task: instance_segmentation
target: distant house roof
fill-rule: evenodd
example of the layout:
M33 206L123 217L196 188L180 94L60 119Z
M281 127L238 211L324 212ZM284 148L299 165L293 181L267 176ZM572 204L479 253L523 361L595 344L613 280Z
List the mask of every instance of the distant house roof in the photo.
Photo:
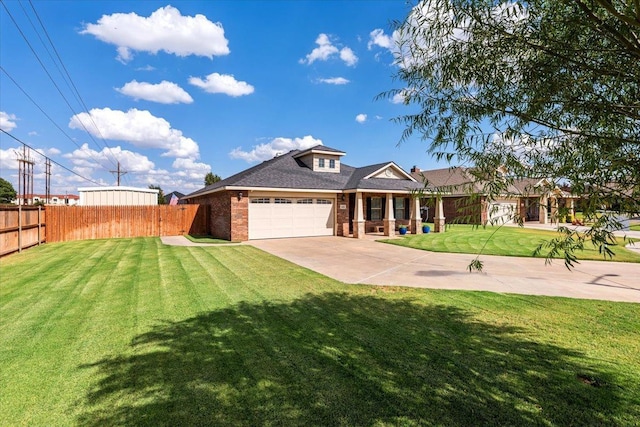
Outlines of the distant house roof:
M484 193L484 183L472 175L473 169L462 167L450 167L441 169L427 170L422 171L416 168L412 169L411 175L419 182L427 184L426 190L439 191L453 195L459 195L471 193ZM543 178L522 178L516 179L508 186L507 191L509 194L532 195L532 196L542 194L549 189L543 190L544 184L547 181Z
M357 168L341 163L339 173L331 172L315 172L298 158L310 153L332 153L343 156L344 152L323 145L319 145L303 151L293 150L288 153L278 156L189 194L184 198L189 198L228 189L255 188L324 191L339 191L363 189L398 191L405 191L417 188L422 188L420 184L413 181L409 175L393 162L389 162ZM407 176L408 180L398 179L366 178L372 173L384 167L388 166L400 171Z
M174 191L170 193L165 195L164 197L166 205L167 204L169 204L173 195L175 195L178 199L179 200L185 196L186 195L182 193L177 191Z

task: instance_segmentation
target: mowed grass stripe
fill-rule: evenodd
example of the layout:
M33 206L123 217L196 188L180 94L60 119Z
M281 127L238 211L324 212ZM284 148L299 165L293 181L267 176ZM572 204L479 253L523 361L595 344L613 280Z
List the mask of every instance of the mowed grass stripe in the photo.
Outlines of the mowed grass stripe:
M511 226L496 227L494 226L482 227L460 224L455 224L447 227L445 233L432 233L417 235L409 235L401 238L381 240L386 243L437 252L463 253L491 255L531 257L539 244L561 237L557 232L544 230L530 229ZM616 255L612 258L605 258L589 241L585 242L585 249L574 253L579 260L589 260L627 262L640 262L640 254L624 248L628 242L621 238L617 238L617 244L608 246ZM544 247L539 256L544 258L549 250Z
M40 346L29 347L28 330L17 346L31 351L10 362L0 354L0 407L4 408L0 425L464 425L471 420L477 425L635 425L640 417L640 306L631 304L467 292L345 285L245 245L220 248L170 248L153 238L100 242L62 245L71 249L92 248L95 264L81 264L95 274L85 279L85 287L67 295L75 301L63 316L50 316L53 327L43 330ZM52 292L75 287L81 275L76 274L72 283L47 283ZM580 373L599 378L605 385L595 387L577 380ZM25 330L27 321L7 317L18 329ZM63 256L51 268L68 269ZM51 370L37 368L53 360ZM38 293L34 298L49 299L48 293ZM12 278L5 286L19 286ZM61 250L47 256L67 255ZM95 247L109 247L104 254Z

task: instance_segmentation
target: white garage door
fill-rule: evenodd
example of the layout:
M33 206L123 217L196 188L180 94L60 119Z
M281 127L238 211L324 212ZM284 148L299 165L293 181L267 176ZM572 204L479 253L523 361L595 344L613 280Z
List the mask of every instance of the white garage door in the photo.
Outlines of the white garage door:
M508 201L497 201L490 204L489 207L488 217L491 224L498 225L505 223L513 223L513 218L516 211L516 202Z
M249 203L249 239L279 238L286 237L321 236L334 234L334 204L332 199L317 198L267 197L251 197Z

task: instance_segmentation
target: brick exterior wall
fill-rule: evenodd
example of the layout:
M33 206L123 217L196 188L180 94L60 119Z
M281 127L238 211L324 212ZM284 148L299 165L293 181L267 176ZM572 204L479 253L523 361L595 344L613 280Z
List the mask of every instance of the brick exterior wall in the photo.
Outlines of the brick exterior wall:
M363 193L363 204L365 223L365 233L376 232L384 228L384 217L386 213L386 203L384 199L386 199L386 194L374 193ZM368 202L369 197L381 197L383 200L383 218L380 220L367 220ZM408 228L410 224L410 219L401 219L395 218L395 229L398 229L400 225L406 225ZM410 209L410 204L404 207L406 210ZM403 195L396 196L406 198L409 196Z
M239 201L239 191L220 191L220 192L209 194L191 199L192 204L210 205L210 227L209 234L216 238L233 241L244 241L248 240L248 199L247 194L243 193L243 197Z
M336 236L349 236L349 213L351 208L350 203L350 198L348 194L344 194L344 202L342 199L343 194L340 193L336 195L336 225ZM345 209L340 209L341 204L347 208Z
M472 201L469 196L465 197L443 197L443 211L445 218L447 224L457 223L466 224L484 224L487 220L487 207L483 196ZM427 201L427 205L429 209L427 222L434 222L435 207L434 201Z

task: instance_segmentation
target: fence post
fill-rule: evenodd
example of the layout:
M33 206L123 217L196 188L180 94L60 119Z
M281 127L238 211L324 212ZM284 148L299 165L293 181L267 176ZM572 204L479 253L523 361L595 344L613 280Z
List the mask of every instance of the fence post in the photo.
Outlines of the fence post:
M22 250L22 212L21 205L18 205L18 252L20 253Z
M42 208L39 204L38 209L38 247L41 243L41 208Z

